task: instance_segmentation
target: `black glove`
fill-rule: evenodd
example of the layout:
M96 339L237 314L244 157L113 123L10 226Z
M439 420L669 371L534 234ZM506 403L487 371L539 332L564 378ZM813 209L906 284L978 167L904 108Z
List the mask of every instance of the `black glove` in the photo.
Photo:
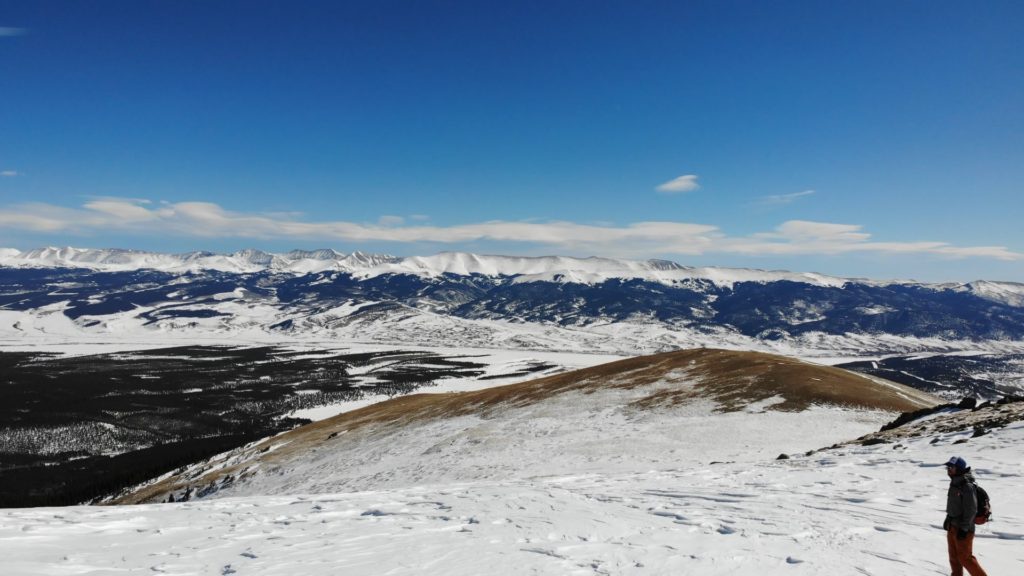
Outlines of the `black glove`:
M950 526L950 520L948 516L944 518L944 521L942 525L942 529L944 530L948 530Z
M959 529L958 528L957 535L957 539L960 540L965 540L967 537L969 532L967 530Z

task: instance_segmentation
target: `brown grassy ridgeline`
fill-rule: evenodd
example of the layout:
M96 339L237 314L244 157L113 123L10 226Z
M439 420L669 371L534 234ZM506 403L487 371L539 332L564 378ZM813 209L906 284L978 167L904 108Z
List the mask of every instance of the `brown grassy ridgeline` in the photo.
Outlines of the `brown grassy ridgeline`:
M912 388L843 370L770 354L712 349L693 349L632 358L525 382L469 392L406 395L303 426L238 451L217 465L200 466L118 497L113 503L137 503L167 500L167 495L191 487L198 490L243 477L256 465L267 468L313 450L360 435L383 433L436 419L473 415L486 419L490 415L542 403L547 399L572 392L586 394L612 389L639 391L623 408L634 410L667 410L696 401L712 401L720 412L737 411L764 400L776 400L766 409L798 412L815 405L904 412L937 405L941 400Z

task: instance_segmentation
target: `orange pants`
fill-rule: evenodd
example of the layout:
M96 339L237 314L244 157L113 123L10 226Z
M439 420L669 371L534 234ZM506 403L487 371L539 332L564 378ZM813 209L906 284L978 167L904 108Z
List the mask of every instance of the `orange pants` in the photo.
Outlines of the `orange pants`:
M952 570L952 576L963 576L965 568L971 576L988 576L973 554L973 548L974 532L970 532L964 540L957 540L957 529L954 527L950 527L947 532L948 552L950 565Z

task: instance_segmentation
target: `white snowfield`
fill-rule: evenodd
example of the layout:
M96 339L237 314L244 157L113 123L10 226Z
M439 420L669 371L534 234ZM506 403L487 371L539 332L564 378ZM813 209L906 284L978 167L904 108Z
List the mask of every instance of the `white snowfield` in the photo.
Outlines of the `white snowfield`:
M453 420L417 430L420 437L367 439L361 449L338 458L322 450L313 455L305 468L266 470L260 481L229 494L247 494L180 503L136 506L46 508L0 511L0 554L5 575L140 574L421 575L617 574L858 575L949 574L942 525L947 479L941 465L952 453L964 456L994 500L995 520L979 528L975 551L990 574L1019 574L1024 567L1024 422L954 445L972 431L866 447L844 447L781 461L773 458L779 451L793 454L876 429L885 414L820 407L799 414L763 411L764 403L743 413L715 414L699 409L669 418L655 414L634 418L584 405L575 419L556 406L532 419L501 422L488 431L484 421ZM356 491L335 489L357 478L379 481L379 488Z
M1022 353L1024 342L1007 340L973 341L926 337L847 333L840 336L813 331L782 340L762 340L720 327L696 327L661 323L645 318L576 326L489 319L467 319L406 306L391 309L369 318L359 318L355 311L374 302L351 303L308 316L292 316L272 305L226 298L196 307L226 314L220 317L161 320L152 324L140 315L153 309L141 306L130 311L94 317L86 315L74 322L63 313L67 301L25 312L0 309L0 345L6 350L54 350L80 347L137 349L188 344L211 344L262 345L283 343L329 348L355 348L359 347L504 350L537 353L595 354L621 356L634 356L679 349L706 347L760 351L810 359L820 363L836 363L858 359L922 353ZM285 333L267 328L287 319L295 321L296 329Z

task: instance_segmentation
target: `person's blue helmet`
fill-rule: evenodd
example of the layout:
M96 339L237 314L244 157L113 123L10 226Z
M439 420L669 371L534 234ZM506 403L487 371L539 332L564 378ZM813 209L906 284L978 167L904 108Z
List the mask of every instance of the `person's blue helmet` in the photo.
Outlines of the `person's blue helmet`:
M964 472L968 467L967 463L962 457L956 456L952 456L948 461L944 463L944 466L950 467L954 467L958 472Z

